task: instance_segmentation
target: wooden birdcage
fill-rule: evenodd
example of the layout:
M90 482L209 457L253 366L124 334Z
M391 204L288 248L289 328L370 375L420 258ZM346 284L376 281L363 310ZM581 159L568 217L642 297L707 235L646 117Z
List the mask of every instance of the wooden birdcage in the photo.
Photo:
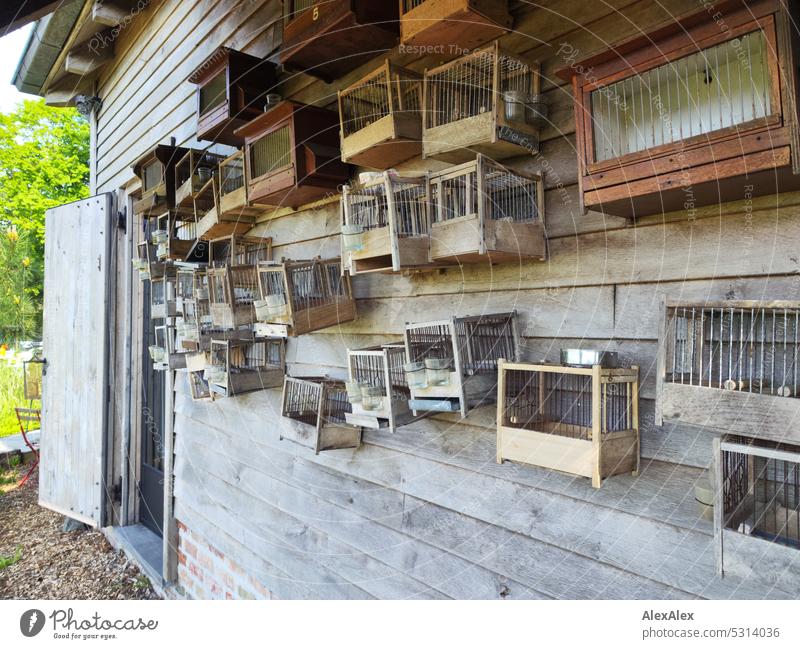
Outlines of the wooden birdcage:
M259 237L235 235L232 235L209 241L209 262L212 267L228 265L236 266L241 265L254 265L263 261L270 261L272 257L272 239L268 237Z
M344 187L342 198L344 224L342 230L342 243L343 257L351 275L380 271L419 270L433 267L429 259L430 237L427 178L423 177L402 177L385 171L380 177L362 184Z
M42 396L42 382L44 362L37 353L32 356L29 360L23 362L23 394L25 399L29 401L37 400L41 400Z
M356 307L349 276L341 273L341 260L336 258L324 260L265 262L258 264L258 276L260 292L260 299L256 307L258 323L255 330L261 335L296 336L354 320L356 316Z
M422 150L422 75L395 65L386 60L384 64L347 88L338 92L341 141L341 158L343 162L378 169L387 169L421 154Z
M159 278L155 278L151 279L150 291L150 318L159 320L167 318L176 317L179 313L178 303L176 297L176 290L177 274L176 267L172 264L165 266L163 275Z
M714 441L714 461L712 474L716 481L714 510L715 550L720 577L729 574L746 578L759 571L766 560L775 565L786 566L796 565L800 543L800 446L741 436L727 434ZM779 578L796 591L798 569L793 567Z
M599 488L605 478L622 473L639 473L638 367L612 369L596 365L589 367L575 367L566 365L515 363L502 360L498 368L497 461L511 460L591 478L594 487Z
M220 220L253 224L258 216L264 212L264 207L250 205L247 193L248 189L245 167L245 155L241 149L219 163L219 200L217 211Z
M538 63L504 52L496 41L491 45L435 68L425 71L424 84L425 106L423 132L423 155L455 163L473 160L477 152L494 159L538 153L540 117L532 109L532 97L539 97L540 81Z
M473 262L487 259L493 262L526 259L546 260L547 244L544 223L544 190L541 176L512 171L480 154L476 160L432 174L430 180L431 225L430 230L430 256L432 261L444 261Z
M173 324L164 323L154 326L155 337L154 344L149 347L150 356L153 363L153 368L158 371L177 370L186 368L186 353L180 349L177 343L176 330Z
M199 150L191 149L177 163L175 169L175 208L178 215L183 218L195 218L199 202L201 208L206 206L208 202L207 196L199 196L200 192L219 172L219 165L224 156ZM211 206L214 203L212 195Z
M284 380L282 404L282 414L284 421L281 431L281 439L287 439L314 450L317 455L321 451L346 448L359 448L361 441L361 428L347 425L346 416L350 409L345 386L343 382L325 378L311 377L298 378L286 376Z
M345 415L346 421L352 425L376 429L387 426L392 432L399 426L409 422L413 419L407 404L410 394L404 371L405 357L405 348L403 342L396 342L355 350L348 350L348 381L346 385L348 398L353 411Z
M204 401L213 399L213 394L207 381L203 378L204 370L202 371L194 371L188 373L188 378L191 396L194 401Z
M211 346L207 364L203 377L207 382L211 391L224 397L235 396L249 392L282 386L285 373L285 339L265 339L245 341L239 340L211 340Z
M335 112L290 101L283 101L236 131L245 141L246 178L248 186L247 197L251 204L296 207L322 198L328 194L336 193L339 186L346 182L349 176L349 167L340 161L340 144L338 136L339 119Z
M508 0L451 0L444 2L437 0L400 0L400 17L401 41L403 45L420 47L439 46L445 43L463 50L470 50L506 34L513 26L513 17L508 13Z
M151 233L151 242L156 248L156 258L160 261L170 260L174 261L207 262L207 251L197 247L196 224L192 221L184 221L179 219L173 210L160 215L156 220L157 226Z
M257 267L253 264L235 266L227 265L208 269L208 274L210 309L213 324L225 330L234 329L247 325L253 325L256 321L255 301L260 298Z
M206 352L210 351L212 340L229 340L250 341L254 340L252 327L245 325L235 329L226 329L214 323L211 314L211 308L209 299L195 299L184 304L183 322L177 327L185 350L195 352Z
M133 172L141 180L141 196L134 204L133 209L134 213L149 216L158 216L166 210L175 209L175 168L177 164L187 153L187 149L165 145L159 145L140 158L133 166Z
M470 409L495 402L497 394L497 360L503 357L519 359L519 336L516 311L508 313L485 314L480 316L454 317L449 319L405 324L406 378L410 391L409 407L415 415L419 412L460 412L464 417Z
M132 261L133 268L139 273L139 278L144 281L153 279L157 279L163 276L165 267L165 263L156 257L157 246L153 244L149 236L137 244L136 255Z
M276 67L274 63L225 47L220 47L205 60L189 78L189 82L197 85L197 139L241 147L243 141L234 134L235 130L263 111L267 94L271 92L277 81Z
M659 425L665 420L672 420L775 440L800 443L800 431L795 423L800 412L800 301L731 301L696 303L666 300L663 306L659 337L658 380L656 398L656 421Z
M292 69L300 70L328 81L333 81L373 58L376 51L392 49L397 43L399 35L399 11L396 2L376 2L372 0L286 0L284 4L285 10L285 22L283 30L283 47L280 53L280 63Z

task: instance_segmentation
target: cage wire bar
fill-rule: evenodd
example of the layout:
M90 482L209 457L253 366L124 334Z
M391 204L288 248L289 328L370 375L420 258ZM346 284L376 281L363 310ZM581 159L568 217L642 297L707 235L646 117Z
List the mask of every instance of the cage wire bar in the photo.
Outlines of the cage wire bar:
M405 358L405 348L403 342L395 342L360 349L348 350L348 397L353 411L345 416L348 423L373 428L387 427L392 431L411 420L408 402L410 391L404 370ZM368 397L369 404L363 400L363 392L365 388L378 388L382 393L378 402L373 394ZM350 392L351 388L362 392L354 399Z
M223 396L233 396L252 391L276 387L282 384L285 370L285 343L284 339L242 340L222 340L212 339L210 345L209 361L203 377L208 383L212 391Z

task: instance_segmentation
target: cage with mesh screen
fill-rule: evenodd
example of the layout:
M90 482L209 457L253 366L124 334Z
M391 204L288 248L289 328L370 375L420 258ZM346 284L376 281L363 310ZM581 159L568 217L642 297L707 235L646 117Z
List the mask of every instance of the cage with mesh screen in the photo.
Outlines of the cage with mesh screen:
M413 413L434 411L459 412L465 417L472 408L494 403L497 395L497 360L506 357L517 360L519 356L519 335L516 311L505 313L495 313L405 324L406 363L404 370L410 393L409 406Z
M476 153L482 153L493 159L537 153L539 148L539 130L543 121L543 105L539 98L540 87L539 64L520 56L507 53L496 43L424 72L425 109L423 115L423 156L455 163L467 162L474 159Z
M177 163L175 169L175 211L183 219L194 219L198 210L208 209L214 203L207 194L199 194L219 172L219 164L224 156L194 149L190 149Z
M262 112L266 103L266 95L274 90L277 80L276 65L272 62L225 47L219 47L189 76L189 82L197 85L197 139L240 147L244 141L234 131Z
M285 439L314 450L317 454L321 451L346 448L356 448L360 446L362 431L360 427L348 425L345 417L351 410L344 382L326 378L312 377L292 377L286 376L284 382L281 411L283 419L281 427L281 439Z
M603 480L611 476L626 473L639 474L638 367L622 368L607 368L600 365L577 367L564 365L517 363L501 361L498 368L497 397L497 461L511 460L590 478L594 487L599 488Z
M154 319L161 319L175 317L179 314L178 302L176 296L177 268L172 264L166 264L164 268L164 272L161 277L151 279L150 294L150 317Z
M219 198L218 211L220 220L233 221L250 224L255 222L256 217L264 213L264 208L251 203L248 196L248 187L246 179L245 156L243 151L239 150L220 162L218 180L218 194Z
M135 214L147 217L155 217L160 215L166 210L175 209L175 167L188 151L184 148L165 145L158 145L139 158L133 165L133 171L141 183L141 196L134 202L133 210Z
M284 7L283 45L280 54L280 62L289 69L300 70L330 82L340 77L372 59L376 52L389 50L396 46L399 38L398 5L394 0L379 2L372 0L285 0Z
M664 299L661 311L656 401L656 422L660 425L667 419L775 440L800 443L800 432L795 424L800 413L800 301L758 301L736 300L698 302Z
M354 320L356 316L356 306L349 275L341 272L341 260L337 258L299 261L295 260L284 260L280 262L263 262L258 265L258 276L260 295L256 308L258 323L255 331L264 335L296 336Z
M447 2L436 0L400 0L400 18L401 44L408 46L436 46L446 43L464 50L472 49L500 37L509 31L513 24L513 19L508 10L508 2L504 0L451 0Z
M203 377L215 395L230 397L259 390L282 386L285 373L285 339L221 340L213 339L211 343L208 358Z
M406 177L390 172L385 172L378 177L361 184L348 185L343 188L342 201L343 222L341 239L343 258L351 275L373 272L397 272L403 270L426 270L434 267L429 258L430 236L428 194L428 185L426 176L412 176Z
M456 261L463 263L485 260L499 262L526 259L546 260L547 246L544 217L544 190L541 176L511 170L479 154L475 160L431 174L429 184L429 200L431 208L430 255L432 261Z
M422 154L422 75L396 65L388 61L338 93L342 158L343 162L384 170Z
M349 177L349 167L340 161L339 120L336 112L289 101L282 101L235 132L245 140L244 150L246 167L247 197L250 204L295 207L336 193Z
M255 303L259 298L259 292L257 266L252 264L244 265L226 265L208 269L208 276L210 309L212 324L225 330L237 329L246 325L253 325L256 321Z

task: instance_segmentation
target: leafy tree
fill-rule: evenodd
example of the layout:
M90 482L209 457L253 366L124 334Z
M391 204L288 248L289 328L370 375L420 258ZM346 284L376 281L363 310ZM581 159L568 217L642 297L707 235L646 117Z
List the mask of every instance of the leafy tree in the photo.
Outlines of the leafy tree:
M33 235L25 232L21 234L11 226L0 233L0 340L11 341L34 338L40 329L41 297L42 276L40 268L34 264L33 255L37 247L32 241Z

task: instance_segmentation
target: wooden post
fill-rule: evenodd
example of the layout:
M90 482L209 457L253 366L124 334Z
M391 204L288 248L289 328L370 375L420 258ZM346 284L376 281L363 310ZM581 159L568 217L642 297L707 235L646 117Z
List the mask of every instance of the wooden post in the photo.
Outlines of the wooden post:
M632 384L628 384L630 392L630 409L632 421L632 426L635 431L636 437L636 467L631 475L639 476L641 455L640 442L639 417L639 405L638 401L639 383L638 375L639 371L639 367L634 365L630 368L636 372L636 377Z
M592 478L592 486L595 488L600 488L602 483L601 468L602 438L601 429L601 376L602 368L599 364L592 367L592 441L594 449L594 470Z
M505 367L504 369L505 360L501 358L497 362L498 370L497 397L497 421L496 444L496 462L502 465L503 459L501 449L502 442L501 429L505 424Z
M723 546L723 536L722 532L724 501L723 496L723 485L722 464L721 438L717 437L712 440L712 462L711 466L714 474L714 483L713 487L714 491L713 516L714 526L714 543L716 564L717 572L720 577L724 577Z
M657 371L657 378L655 408L655 418L654 422L656 426L663 426L663 415L662 411L663 405L663 385L666 375L666 315L667 311L666 300L663 296L660 302L660 319L658 325Z

